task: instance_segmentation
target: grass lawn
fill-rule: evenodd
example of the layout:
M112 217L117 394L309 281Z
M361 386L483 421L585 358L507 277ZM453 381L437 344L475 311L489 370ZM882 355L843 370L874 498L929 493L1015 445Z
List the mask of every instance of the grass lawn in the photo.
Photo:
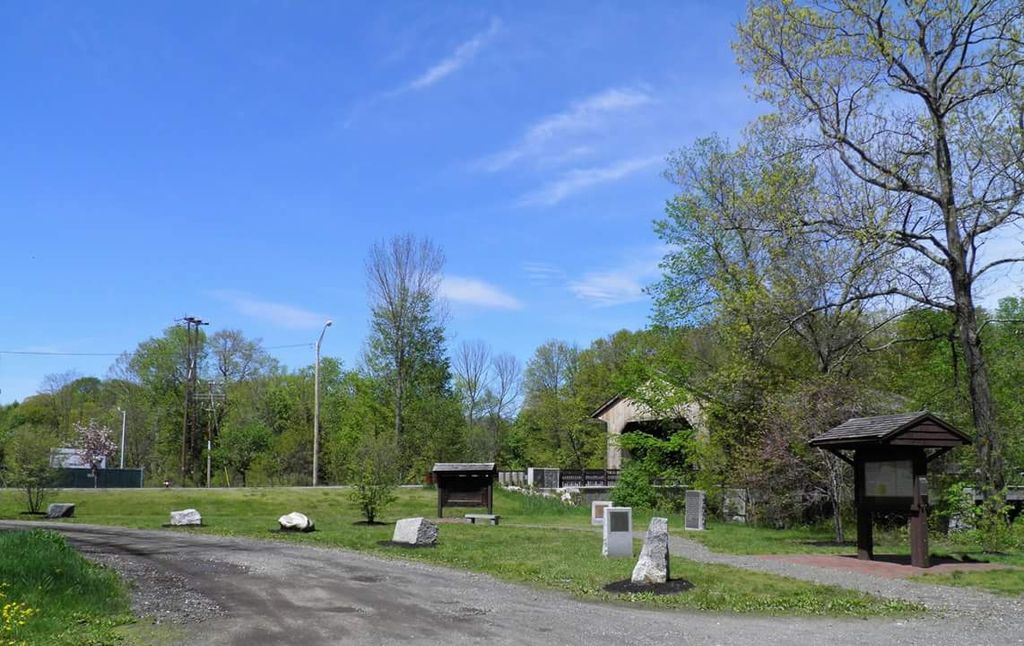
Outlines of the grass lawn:
M113 644L123 641L118 627L134 620L130 613L128 597L124 586L116 574L87 561L68 545L60 534L35 530L22 532L0 532L0 607L0 644L62 645Z
M691 591L659 597L648 595L613 595L602 590L605 584L629 578L634 560L601 558L601 534L589 526L589 508L566 508L554 501L495 491L495 511L503 516L499 527L458 524L442 524L437 549L411 550L378 544L391 538L394 519L411 516L434 516L436 491L402 488L397 502L386 512L385 525L364 526L354 504L348 500L347 491L333 488L256 488L238 489L67 490L56 496L60 501L77 503L76 520L66 521L154 529L168 522L169 510L194 507L202 513L205 527L183 531L294 541L360 550L392 558L414 559L491 574L502 579L568 591L585 599L628 602L658 607L773 614L856 616L915 614L922 609L911 604L889 601L851 591L717 565L707 565L673 557L672 576L684 578L696 585ZM310 534L272 534L278 515L299 510L315 519L318 531ZM22 504L17 491L0 491L0 518L19 518ZM646 526L646 516L634 523L639 529Z

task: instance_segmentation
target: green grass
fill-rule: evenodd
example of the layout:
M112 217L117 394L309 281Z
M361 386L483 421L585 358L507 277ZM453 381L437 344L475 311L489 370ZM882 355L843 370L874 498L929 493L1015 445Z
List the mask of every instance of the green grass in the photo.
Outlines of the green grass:
M19 603L33 610L33 614L26 619L24 625L15 625L12 632L5 633L0 627L0 643L48 644L91 645L122 643L117 627L132 621L126 589L115 573L88 562L66 543L62 536L54 532L34 531L0 532L0 580L5 598L0 604Z
M944 574L926 574L913 578L919 581L959 587L968 587L977 588L1005 596L1019 596L1024 594L1024 569L1007 569L1005 570L991 570L968 572L955 572Z
M567 591L585 599L633 603L657 607L752 613L845 616L910 615L922 610L912 604L887 601L869 595L773 575L673 558L672 575L690 580L696 588L680 594L661 596L607 594L604 585L630 577L634 560L601 558L601 534L589 524L589 508L565 508L559 502L496 491L495 512L503 515L500 527L444 523L437 549L411 550L380 544L391 539L393 524L365 526L345 490L330 488L253 488L249 489L168 489L99 491L71 490L60 493L59 500L77 503L75 522L154 529L168 522L169 510L193 507L202 512L205 527L178 531L255 537L353 549L393 558L413 559L485 573L507 580ZM434 517L436 496L435 490L401 489L396 503L387 510L385 521L412 516ZM314 518L318 531L310 534L275 534L276 517L291 511L300 511ZM14 491L0 491L0 518L18 518L21 504ZM639 514L634 523L639 529L646 526L648 514Z

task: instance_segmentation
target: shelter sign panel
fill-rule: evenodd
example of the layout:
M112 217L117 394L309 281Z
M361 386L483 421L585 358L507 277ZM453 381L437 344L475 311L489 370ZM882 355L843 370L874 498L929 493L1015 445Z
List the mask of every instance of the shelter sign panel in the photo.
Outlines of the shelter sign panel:
M869 497L892 498L911 498L914 494L914 475L913 462L909 460L892 460L890 461L865 461L864 466L864 495Z

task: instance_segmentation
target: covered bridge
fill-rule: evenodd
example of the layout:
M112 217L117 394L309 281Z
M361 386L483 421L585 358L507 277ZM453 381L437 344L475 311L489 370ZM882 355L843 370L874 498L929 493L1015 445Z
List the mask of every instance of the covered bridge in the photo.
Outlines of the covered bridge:
M624 451L619 445L618 438L622 433L639 431L663 438L679 430L694 429L701 431L705 430L702 407L695 401L675 406L669 413L656 412L642 402L618 394L609 400L591 414L591 418L602 421L606 424L607 438L607 448L606 469L621 469Z

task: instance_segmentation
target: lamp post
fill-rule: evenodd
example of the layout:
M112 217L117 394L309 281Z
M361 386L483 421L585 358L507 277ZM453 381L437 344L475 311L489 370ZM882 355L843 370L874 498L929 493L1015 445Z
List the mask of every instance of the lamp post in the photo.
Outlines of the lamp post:
M328 327L332 325L334 321L326 321L315 345L314 390L314 425L313 448L312 486L317 486L318 480L319 427L319 380L320 358L320 349L322 341Z
M126 429L126 410L119 408L118 409L122 416L122 424L119 457L120 455L120 469L125 469L125 451Z

